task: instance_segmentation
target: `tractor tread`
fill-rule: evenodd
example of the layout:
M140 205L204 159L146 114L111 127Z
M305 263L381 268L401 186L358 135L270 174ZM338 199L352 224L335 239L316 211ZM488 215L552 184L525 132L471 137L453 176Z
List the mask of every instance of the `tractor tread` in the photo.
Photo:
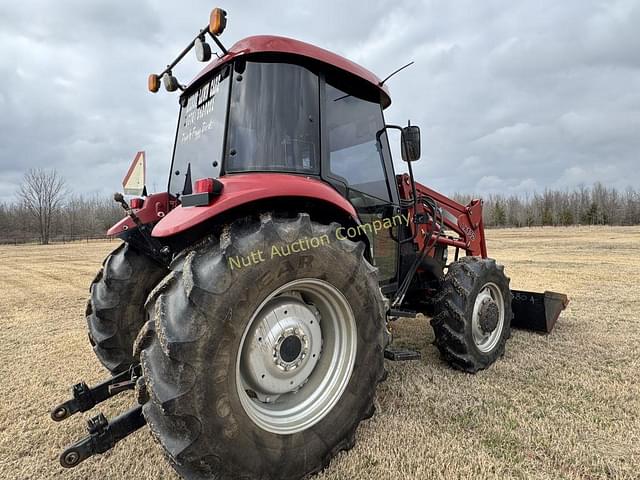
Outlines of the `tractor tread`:
M444 359L453 367L466 372L473 373L486 368L504 354L505 343L510 334L510 326L513 315L511 308L511 293L509 289L509 278L504 275L504 267L496 263L494 259L483 259L479 257L469 256L462 258L450 265L436 305L436 314L431 321L435 336L435 344ZM478 350L473 340L471 330L471 319L475 295L488 279L500 286L502 292L505 297L505 319L504 332L497 346L491 352L483 353Z
M136 360L133 350L134 341L145 320L144 302L149 292L167 271L157 263L134 249L127 243L122 243L103 261L103 265L96 275L89 289L90 295L85 312L90 342L96 355L102 364L114 374L127 370Z
M334 456L353 447L357 428L361 421L371 417L375 411L375 385L386 377L383 359L384 308L375 268L369 266L363 256L365 244L348 241L335 241L330 244L359 258L366 286L361 286L374 301L368 305L377 306L378 314L373 316L380 325L366 334L381 337L365 375L372 380L358 385L369 385L356 396L359 409L348 416L350 422L344 423L344 436L331 447L319 436L325 452L314 464L313 456L295 460L307 466L302 476L292 467L282 467L285 471L256 472L227 460L230 455L247 455L246 451L232 452L235 427L239 417L230 416L227 395L220 396L215 404L217 415L202 415L207 389L202 386L210 381L218 385L229 381L229 369L206 365L204 354L212 338L225 338L229 335L238 335L237 327L231 320L232 311L252 304L255 300L249 290L236 287L242 272L230 270L228 259L271 244L290 242L298 238L331 234L338 224L325 225L312 222L308 214L300 214L295 218L282 218L272 214L262 214L258 221L241 217L225 227L219 239L202 244L182 256L179 271L175 270L152 292L146 305L152 327L145 327L137 343L146 382L145 392L149 401L144 404L143 411L153 437L162 446L171 465L185 478L250 479L284 478L292 480L316 473L326 468ZM220 361L226 361L228 353L222 354L225 344L218 344L216 358ZM211 312L209 305L219 305L218 315ZM283 457L277 463L287 457L288 447L278 454ZM267 460L252 459L257 464Z

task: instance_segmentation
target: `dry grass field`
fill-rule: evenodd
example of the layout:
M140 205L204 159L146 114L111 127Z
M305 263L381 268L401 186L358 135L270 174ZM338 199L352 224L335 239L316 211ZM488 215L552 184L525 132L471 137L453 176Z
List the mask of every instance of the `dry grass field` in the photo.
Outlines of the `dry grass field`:
M320 480L467 478L577 479L640 479L640 227L492 230L488 232L490 254L505 264L514 288L559 291L569 294L572 302L549 337L515 330L504 358L488 370L473 376L450 370L438 357L430 328L425 320L400 321L395 328L397 341L423 351L422 361L388 364L389 379L378 388L377 415L360 426L356 448L336 458ZM115 241L73 245L0 247L0 479L176 478L145 428L135 433L106 455L95 457L68 472L59 466L57 457L64 445L84 435L84 420L96 412L78 415L60 424L50 421L48 409L68 396L68 386L83 379L92 384L105 376L88 343L83 316L88 286L103 257L116 246ZM133 404L132 395L124 394L98 408L109 417Z

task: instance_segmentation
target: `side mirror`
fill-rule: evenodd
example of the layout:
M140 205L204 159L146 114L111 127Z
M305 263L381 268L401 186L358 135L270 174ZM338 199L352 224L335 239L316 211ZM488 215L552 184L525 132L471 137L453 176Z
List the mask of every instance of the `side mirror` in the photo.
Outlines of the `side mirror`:
M420 128L417 126L407 126L402 128L401 137L401 151L402 159L406 162L413 162L419 160L421 153L421 143Z

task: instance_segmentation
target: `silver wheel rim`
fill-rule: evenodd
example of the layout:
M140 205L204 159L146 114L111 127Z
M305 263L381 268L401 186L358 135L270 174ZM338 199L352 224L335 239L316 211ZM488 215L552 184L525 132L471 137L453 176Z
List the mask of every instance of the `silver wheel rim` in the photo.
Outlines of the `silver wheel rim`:
M487 353L493 350L500 340L504 326L505 312L504 299L500 288L493 282L485 284L475 299L472 320L472 332L474 343L480 352ZM481 324L480 311L483 302L493 302L497 306L498 312L497 324L494 330L490 332L485 332L482 328Z
M348 301L336 287L319 279L306 278L292 281L272 292L255 311L242 337L236 363L236 386L240 401L245 411L254 423L263 429L276 434L293 434L307 429L324 418L338 402L348 384L356 358L357 332L354 315Z

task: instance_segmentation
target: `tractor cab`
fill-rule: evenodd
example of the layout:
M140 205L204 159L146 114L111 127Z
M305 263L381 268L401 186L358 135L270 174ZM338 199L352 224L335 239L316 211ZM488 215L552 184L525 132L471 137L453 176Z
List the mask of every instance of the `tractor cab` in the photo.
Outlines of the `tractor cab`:
M248 173L276 173L309 177L328 184L353 206L363 224L398 214L399 197L382 110L391 103L388 92L375 75L341 57L303 42L275 36L259 36L245 39L232 46L228 54L209 65L180 95L180 111L168 192L180 200L192 195L195 181L205 178L217 179ZM397 248L390 235L398 235L397 229L386 229L368 237L383 283L395 282L398 265Z
M388 201L392 199L385 177L384 160L390 160L386 136L382 136L382 152L377 146L376 135L384 126L380 94L373 87L365 88L343 71L327 74L321 62L311 62L308 58L289 54L267 56L256 53L223 64L208 72L187 88L180 99L181 109L175 145L170 191L181 196L189 171L192 177L218 177L229 174L252 172L274 172L298 174L327 179L348 197L348 189L362 190ZM263 37L243 41L249 44L260 42L285 42L297 50L302 49L302 42L274 37Z

